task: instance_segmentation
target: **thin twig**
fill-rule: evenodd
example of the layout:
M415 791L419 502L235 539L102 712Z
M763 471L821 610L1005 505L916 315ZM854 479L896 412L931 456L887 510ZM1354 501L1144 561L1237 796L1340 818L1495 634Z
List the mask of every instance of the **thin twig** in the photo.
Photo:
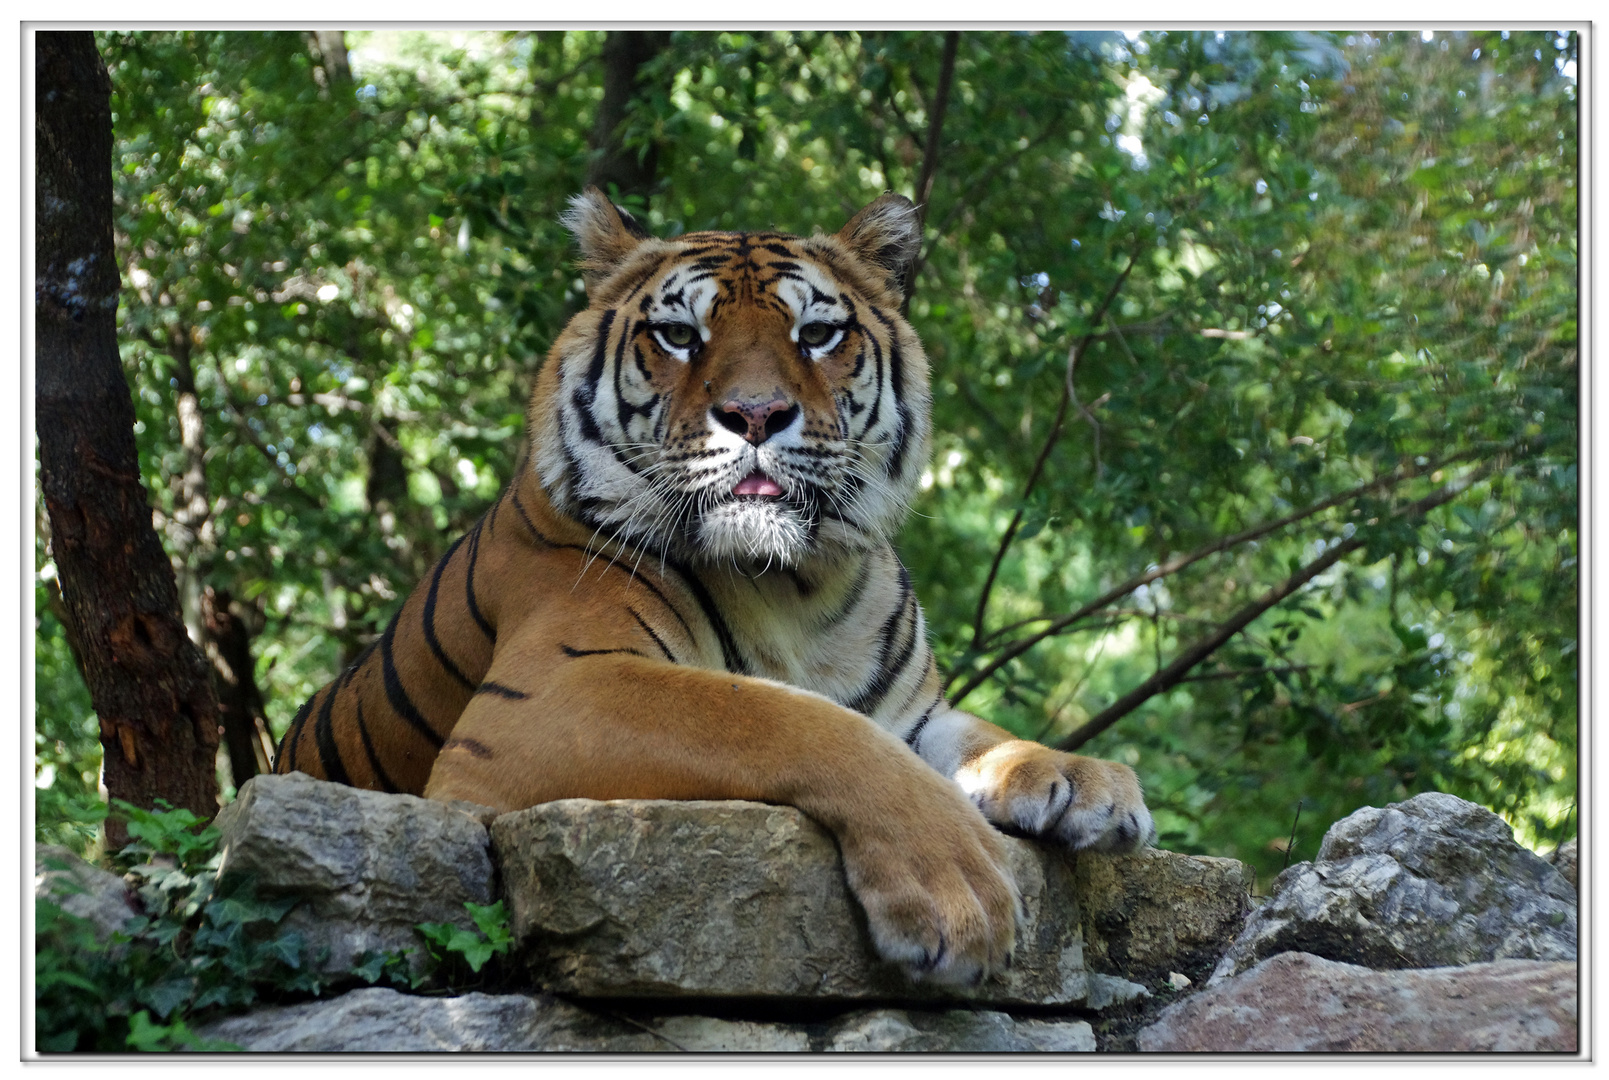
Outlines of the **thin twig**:
M1286 847L1282 864L1282 871L1288 867L1291 853L1293 849L1296 832L1303 806L1303 800L1299 799L1296 810L1290 835Z
M948 31L946 35L937 87L930 116L921 172L915 191L919 226L924 221L936 174L943 123L947 110L960 36L960 31ZM908 316L918 265L915 259L907 270L901 313Z
M1076 365L1092 340L1093 328L1101 323L1135 265L1137 260L1132 255L1127 265L1110 287L1090 322L1092 330L1069 349L1062 394L1054 420L1024 487L1021 501L998 546L979 597L972 628L972 641L978 644L983 638L987 605L1002 562L1022 523L1027 500L1038 481L1060 434L1069 405L1074 399L1072 387Z

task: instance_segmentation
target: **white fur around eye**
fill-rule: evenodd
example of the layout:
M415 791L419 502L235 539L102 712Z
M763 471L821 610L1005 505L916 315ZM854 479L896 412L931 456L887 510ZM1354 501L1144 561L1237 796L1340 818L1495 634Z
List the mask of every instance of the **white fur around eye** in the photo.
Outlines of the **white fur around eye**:
M793 328L791 335L794 341L799 344L801 348L810 359L818 360L832 352L842 341L845 335L845 327L836 325L829 337L821 344L812 346L801 341L800 332L803 326L809 325L813 322L827 322L822 319L809 319L801 322Z

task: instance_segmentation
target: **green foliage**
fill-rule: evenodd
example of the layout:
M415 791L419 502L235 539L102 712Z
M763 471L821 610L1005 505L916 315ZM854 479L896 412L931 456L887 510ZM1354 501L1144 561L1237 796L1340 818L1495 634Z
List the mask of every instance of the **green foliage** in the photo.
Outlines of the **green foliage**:
M264 1000L285 1000L319 993L328 981L309 969L301 935L276 929L295 900L256 898L248 881L218 886L218 832L183 809L140 810L120 801L116 812L127 815L131 843L119 853L120 863L140 881L137 892L146 914L132 917L105 943L98 940L93 925L43 897L36 897L36 1041L45 1052L198 1049L222 1050L239 1048L196 1038L190 1024Z
M508 914L502 900L490 905L480 905L467 901L465 906L475 923L475 930L467 930L450 923L422 923L416 928L425 942L432 969L437 978L456 986L464 984L461 968L467 966L470 976L478 976L489 960L506 956L513 946L513 936L508 924Z
M1311 854L1323 826L1353 809L1437 787L1495 808L1532 844L1552 846L1570 819L1577 779L1577 37L1536 32L971 33L961 34L911 313L933 362L935 457L901 547L955 692L975 680L964 706L1027 737L1062 740L1180 651L1347 536L1365 545L1252 623L1189 676L1090 741L1089 750L1136 765L1170 847L1238 856L1273 876L1301 800L1295 857ZM531 376L582 293L556 213L583 182L602 77L598 33L351 33L353 84L335 84L296 33L160 32L99 34L115 85L117 230L126 283L120 318L144 474L167 545L192 581L227 589L261 615L254 649L274 731L372 637L423 571L510 476ZM678 33L653 64L621 133L629 147L658 149L659 185L636 207L662 236L710 226L832 230L885 188L916 194L944 35L910 31ZM95 726L42 582L37 629L39 712L36 768L41 837L86 836L72 816L94 800ZM187 526L179 399L193 379L210 510ZM992 666L1060 617L1124 581L1221 544ZM1008 522L1024 514L978 619L979 599ZM1450 484L1461 492L1441 506L1413 508Z

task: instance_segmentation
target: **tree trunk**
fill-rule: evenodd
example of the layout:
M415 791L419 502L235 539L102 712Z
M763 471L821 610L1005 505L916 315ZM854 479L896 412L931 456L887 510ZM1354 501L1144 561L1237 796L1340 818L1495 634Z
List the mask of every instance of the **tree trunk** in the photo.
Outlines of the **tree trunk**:
M105 785L112 796L149 808L158 796L209 819L217 810L218 708L203 659L180 619L174 572L157 536L138 468L132 399L119 359L115 321L120 279L113 251L110 80L89 32L41 32L36 36L37 157L36 404L41 481L66 611L80 648L91 696L100 721ZM108 843L116 848L128 838L120 822L108 821Z
M604 92L590 138L593 154L586 181L610 194L610 185L614 185L618 198L635 195L647 198L656 180L658 147L651 143L647 149L622 146L621 128L629 113L644 66L669 44L670 31L609 31L602 50L604 69Z
M202 601L207 656L212 663L215 686L218 695L224 743L227 748L233 781L237 789L253 776L270 771L272 747L267 731L262 693L255 680L255 666L250 647L252 630L247 620L249 610L233 600L228 592L206 586Z

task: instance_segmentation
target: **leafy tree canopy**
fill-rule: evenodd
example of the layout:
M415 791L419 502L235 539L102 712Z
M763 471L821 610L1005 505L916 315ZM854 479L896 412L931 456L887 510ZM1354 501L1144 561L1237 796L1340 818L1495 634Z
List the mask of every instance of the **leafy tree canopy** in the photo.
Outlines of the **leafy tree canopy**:
M1355 808L1440 788L1495 808L1542 847L1568 835L1577 779L1577 41L1574 33L961 33L946 82L944 33L678 33L645 64L615 140L654 166L650 191L620 193L661 236L702 228L832 229L885 189L912 195L932 176L911 316L934 362L936 453L901 546L963 706L1016 731L1135 764L1169 847L1235 856L1277 872L1300 804L1294 858L1311 857L1322 826ZM267 736L381 629L404 594L510 477L533 373L583 293L557 213L586 178L604 82L602 33L348 33L291 33L141 32L96 35L114 82L117 237L125 284L120 323L146 483L198 638L208 588L227 595L248 628ZM39 543L37 778L41 835L83 843L96 799L97 729L54 603L47 535ZM1186 668L1174 659L1217 633L1225 642Z

